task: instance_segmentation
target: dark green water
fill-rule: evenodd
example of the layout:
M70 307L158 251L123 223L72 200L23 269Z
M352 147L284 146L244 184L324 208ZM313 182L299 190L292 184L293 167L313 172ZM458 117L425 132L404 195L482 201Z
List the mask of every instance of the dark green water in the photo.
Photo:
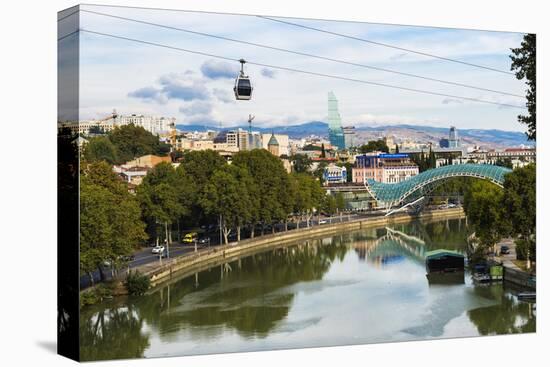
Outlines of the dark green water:
M150 357L371 343L530 332L536 329L536 305L518 301L515 295L521 289L511 289L500 284L475 286L468 273L458 279L436 279L430 283L426 276L423 253L438 248L465 251L466 228L464 219L425 224L415 223L386 229L382 228L333 236L259 254L207 270L159 289L148 296L119 299L84 309L81 314L81 357L85 360Z

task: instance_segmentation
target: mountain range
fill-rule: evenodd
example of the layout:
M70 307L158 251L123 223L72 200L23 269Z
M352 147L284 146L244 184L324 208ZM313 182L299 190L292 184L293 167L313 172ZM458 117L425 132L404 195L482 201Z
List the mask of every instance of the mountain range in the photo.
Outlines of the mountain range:
M365 142L385 136L393 136L399 140L407 139L419 141L427 141L438 142L439 139L448 137L449 128L417 125L401 124L396 125L362 126L356 126L356 142L361 143ZM533 142L528 141L525 134L521 132L492 129L458 129L459 136L463 143L491 148L514 147L522 145L534 146ZM262 133L269 133L274 132L280 134L286 134L293 139L299 139L313 135L328 138L328 123L320 121L311 121L300 124L268 127L261 127L253 126L253 131L258 131ZM178 129L184 131L194 131L203 132L207 130L219 131L222 128L213 126L196 124L190 125L177 125ZM247 130L249 125L244 124L230 127L225 127L222 129L234 129L241 128Z

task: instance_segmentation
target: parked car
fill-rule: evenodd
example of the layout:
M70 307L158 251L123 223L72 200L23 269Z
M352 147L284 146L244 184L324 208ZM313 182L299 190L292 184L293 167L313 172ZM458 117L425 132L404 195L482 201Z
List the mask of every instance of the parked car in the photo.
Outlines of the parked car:
M508 246L504 245L503 244L500 248L500 254L510 254L510 248Z
M154 254L160 254L165 251L165 247L161 245L157 246L156 246L152 249L151 253Z
M326 224L329 222L327 220L323 219L319 221L320 226L322 224Z

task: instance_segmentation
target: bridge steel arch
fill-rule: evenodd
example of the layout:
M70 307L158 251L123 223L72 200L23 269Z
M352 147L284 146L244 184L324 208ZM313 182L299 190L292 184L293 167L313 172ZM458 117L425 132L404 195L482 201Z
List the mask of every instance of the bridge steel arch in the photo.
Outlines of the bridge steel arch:
M383 183L368 179L366 183L366 188L379 204L381 204L388 209L397 204L401 203L411 195L417 192L423 188L438 181L456 177L472 177L489 181L503 188L505 175L513 170L504 167L486 164L458 164L452 165L444 166L426 171L407 180L394 184Z

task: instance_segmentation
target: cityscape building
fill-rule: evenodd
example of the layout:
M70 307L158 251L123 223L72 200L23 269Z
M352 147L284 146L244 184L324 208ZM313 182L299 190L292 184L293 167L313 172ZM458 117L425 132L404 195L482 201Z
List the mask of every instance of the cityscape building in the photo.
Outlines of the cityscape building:
M328 118L329 138L331 145L339 149L345 149L344 132L342 127L341 118L340 114L338 110L338 101L332 91L328 93Z

